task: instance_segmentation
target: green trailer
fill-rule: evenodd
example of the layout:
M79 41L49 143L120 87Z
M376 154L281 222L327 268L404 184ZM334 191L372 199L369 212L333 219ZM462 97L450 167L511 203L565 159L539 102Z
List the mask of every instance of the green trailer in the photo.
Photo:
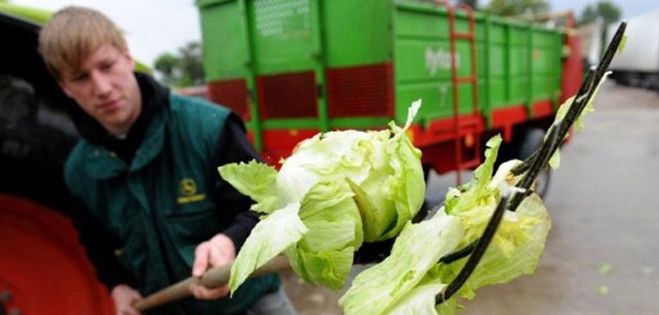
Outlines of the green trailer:
M529 126L546 127L561 100L574 93L582 78L577 39L565 30L515 21L472 11L466 6L452 7L448 4L415 0L196 0L201 16L205 71L210 99L233 109L247 121L250 137L268 162L274 164L290 154L296 143L319 132L338 129L382 129L390 120L404 123L410 103L419 98L424 102L409 134L423 153L423 165L440 173L470 168L479 165L482 139L500 131L507 142L516 141Z

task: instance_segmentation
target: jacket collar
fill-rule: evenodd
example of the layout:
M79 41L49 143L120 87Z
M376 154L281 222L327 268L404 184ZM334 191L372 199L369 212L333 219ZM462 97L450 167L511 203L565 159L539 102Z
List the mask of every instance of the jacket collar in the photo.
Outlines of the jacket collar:
M139 170L145 166L159 155L163 148L165 133L165 111L160 111L151 119L144 140L140 146L136 151L135 156L129 165L124 161L114 152L101 145L91 143L86 141L85 149L83 154L84 158L83 163L89 176L98 179L107 179L115 177L125 173Z

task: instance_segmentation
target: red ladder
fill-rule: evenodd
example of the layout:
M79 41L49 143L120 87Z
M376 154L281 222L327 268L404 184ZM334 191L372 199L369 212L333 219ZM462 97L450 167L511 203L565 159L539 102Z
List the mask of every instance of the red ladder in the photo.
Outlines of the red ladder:
M453 105L454 112L453 116L454 128L454 147L456 171L457 176L456 180L458 185L462 183L461 176L461 171L465 169L469 169L479 165L481 152L480 141L480 137L476 131L477 130L478 120L472 119L460 119L459 104L458 85L464 83L468 83L472 84L473 117L478 114L478 85L477 70L474 28L475 28L475 23L473 11L468 5L462 4L458 4L455 8L447 1L440 1L435 3L444 5L447 9L449 20L449 31L451 62L451 66ZM456 40L468 40L470 45L471 76L458 77L457 62ZM460 10L465 11L469 19L469 33L464 33L456 32L455 25L455 13ZM463 160L463 141L468 142L468 146L475 146L475 152L472 158Z

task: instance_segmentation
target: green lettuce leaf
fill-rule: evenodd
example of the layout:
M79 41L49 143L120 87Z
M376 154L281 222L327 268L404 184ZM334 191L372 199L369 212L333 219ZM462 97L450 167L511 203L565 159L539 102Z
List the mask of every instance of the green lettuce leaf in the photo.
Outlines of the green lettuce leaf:
M251 255L238 255L232 266L229 284L232 294L241 285L254 270L262 266L283 251L292 244L298 241L307 231L307 229L299 218L298 213L300 207L300 203L291 203L285 207L274 212L261 221L255 226L250 235L243 245L240 252L247 252Z
M334 182L319 182L308 192L303 201L299 215L308 231L301 240L287 249L286 253L295 272L308 282L315 284L319 284L332 289L338 289L342 287L351 270L354 253L361 245L363 241L362 222L350 188L344 180Z
M217 168L221 176L241 193L258 202L252 206L252 210L265 213L270 213L277 208L276 190L271 189L276 186L277 172L275 168L253 160L248 163L233 163Z
M457 189L450 189L446 195L444 205L447 213L452 215L456 212L463 212L475 207L483 205L483 203L492 203L487 200L495 190L487 187L488 182L491 178L495 162L497 158L499 148L503 140L499 134L489 139L486 145L485 160L474 172L474 176L472 180Z
M462 240L460 245L465 246L479 238L497 204L499 196L499 191L497 187L492 187L488 184L492 176L494 165L498 155L498 150L502 141L501 137L498 135L491 138L486 144L487 148L485 152L485 161L475 170L473 179L467 183L463 185L462 190L458 189L449 190L446 196L444 205L447 213L460 219L465 230L465 236Z
M420 284L400 299L400 301L389 310L386 314L395 315L426 315L437 314L436 305L436 296L444 290L447 284L442 283L440 279L434 279L429 283Z
M361 272L354 280L350 288L339 300L345 314L381 314L389 308L394 306L423 279L427 271L444 255L452 251L462 237L462 229L457 219L446 215L441 210L432 218L417 224L408 223L395 240L390 256L383 261Z

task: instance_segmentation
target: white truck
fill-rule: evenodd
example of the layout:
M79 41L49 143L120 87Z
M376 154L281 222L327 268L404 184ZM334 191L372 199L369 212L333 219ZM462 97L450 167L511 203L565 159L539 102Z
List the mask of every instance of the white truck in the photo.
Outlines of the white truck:
M613 72L611 76L617 83L627 85L652 89L659 91L659 9L629 19L626 33L627 39L623 52L616 57L611 64L610 68ZM611 37L617 25L611 25L608 33Z

